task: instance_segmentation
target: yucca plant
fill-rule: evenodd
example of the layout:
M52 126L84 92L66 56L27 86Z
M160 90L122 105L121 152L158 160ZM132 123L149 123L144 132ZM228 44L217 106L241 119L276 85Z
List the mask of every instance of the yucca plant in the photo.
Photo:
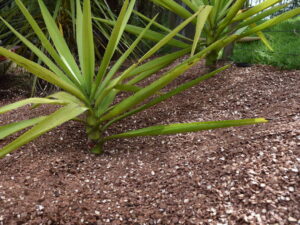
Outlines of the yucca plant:
M244 6L247 0L183 0L179 1L171 0L151 0L151 1L175 14L183 19L189 18L194 13L201 10L206 19L195 18L191 23L195 25L195 30L202 31L202 32L195 32L199 41L196 46L194 44L192 53L199 51L209 46L219 40L221 40L233 34L240 35L234 42L253 35L258 35L265 45L272 51L272 48L264 35L261 31L269 27L300 14L300 8L291 10L271 19L267 20L261 24L257 25L256 23L259 22L289 5L289 4L274 6L276 4L282 2L282 0L266 0L252 8L244 9ZM216 48L206 55L206 65L214 68L216 64L219 53L223 48ZM189 38L190 35L182 35L178 35L178 41L185 42L178 45L173 45L180 48L185 48L189 44L191 45L195 43L194 40ZM133 25L128 25L126 30L137 35L140 28ZM158 23L154 23L155 26L163 31L169 32L170 28L165 27ZM153 35L145 35L145 37L155 41L160 39L154 37L154 31L149 31ZM146 21L151 20L140 13L134 12L139 16ZM113 25L112 21L104 20L100 21ZM201 33L201 39L198 35Z
M227 66L178 86L169 92L164 93L160 90L171 82L213 50L222 46L238 37L234 35L226 39L216 42L163 74L149 85L141 87L138 83L170 64L176 59L191 51L190 47L144 62L167 43L176 41L173 37L185 26L198 16L205 20L205 14L200 10L189 17L181 24L165 36L134 64L124 71L118 73L119 68L135 48L154 22L155 18L141 31L138 37L126 52L111 66L111 60L115 52L135 4L135 0L125 0L119 16L114 27L99 68L95 69L95 59L90 0L84 0L83 9L79 0L76 3L76 36L78 52L78 58L73 56L58 27L43 2L39 0L40 9L52 42L50 42L20 0L15 0L48 54L44 53L12 27L2 18L1 19L15 34L20 40L32 50L47 67L43 67L36 63L0 47L0 54L8 58L37 76L63 89L45 98L30 98L7 105L0 108L0 114L13 110L28 104L33 104L37 107L41 104L49 104L62 105L59 109L52 114L0 126L0 140L26 128L32 127L0 150L1 157L36 138L46 132L70 120L75 120L85 124L88 138L95 145L91 148L92 152L98 154L102 152L103 143L111 139L125 138L148 135L162 135L183 132L190 132L225 127L245 125L267 122L264 118L223 121L200 122L183 124L159 125L107 136L103 133L113 124L136 113L144 110L213 76L219 72L227 68ZM124 98L116 103L115 98L122 91L130 93L129 97Z
M72 0L53 0L49 1L45 1L45 4L55 20L68 43L74 42L75 37L76 15L76 1ZM31 40L34 39L34 32L27 32L30 30L30 26L23 17L18 15L19 12L18 7L14 0L6 0L0 8L0 15L4 18L17 30L22 34L26 33L26 38ZM92 13L96 16L103 17L110 20L115 20L116 17L114 8L109 8L113 6L119 8L113 4L113 1L97 0L91 1L92 7ZM106 39L109 39L111 28L102 24L95 22L94 27L94 34L98 34L96 39L95 37L96 51L105 48ZM17 44L21 41L16 37L13 34L1 20L0 23L0 40L2 40L4 47L9 45L13 46ZM36 21L40 25L42 30L46 32L46 28L41 17L39 9L38 1L26 0L22 0L23 3ZM130 46L132 41L129 35L122 37L122 46L120 48ZM83 0L79 1L83 3Z
M58 26L69 46L72 54L76 54L76 33L75 29L76 25L76 1L72 0L52 0L50 1L46 0L45 4ZM31 30L30 26L24 18L25 17L19 15L18 7L14 0L6 0L1 4L0 11L0 15L12 26L32 42L39 48L41 47L40 43L36 41L35 34ZM94 21L93 28L94 26L95 46L96 55L99 59L101 54L105 48L108 39L109 39L112 28L104 24ZM93 15L100 16L110 20L116 20L114 8L111 9L110 6L120 9L119 7L112 5L113 1L97 0L91 1L91 5ZM47 29L43 22L43 19L40 13L38 1L24 0L22 2L43 31L44 31L48 39L50 35L47 33ZM4 47L20 45L20 41L0 19L0 41L2 40ZM32 85L32 91L31 95L34 96L36 90L38 90L41 95L45 88L47 94L50 90L55 89L55 86L47 84L36 77L34 77ZM120 55L123 49L129 48L127 47L133 42L131 36L127 34L122 36L121 46L120 44L117 49ZM25 45L19 53L24 56L29 54ZM136 48L133 53L136 56L140 55L142 51L141 48ZM30 57L38 61L32 54ZM5 64L5 70L7 67L8 64ZM2 62L1 68L4 67ZM81 4L84 0L80 0Z

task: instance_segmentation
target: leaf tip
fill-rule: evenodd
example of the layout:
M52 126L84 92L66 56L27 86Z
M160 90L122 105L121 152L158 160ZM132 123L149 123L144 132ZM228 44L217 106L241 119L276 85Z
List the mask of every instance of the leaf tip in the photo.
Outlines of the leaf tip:
M255 122L260 123L266 123L272 120L272 119L261 118L257 118L256 120L255 118Z

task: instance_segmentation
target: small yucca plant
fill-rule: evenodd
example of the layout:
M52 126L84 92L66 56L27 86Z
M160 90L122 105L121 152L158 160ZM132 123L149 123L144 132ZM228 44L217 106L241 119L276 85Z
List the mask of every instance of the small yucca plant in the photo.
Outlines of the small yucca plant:
M204 57L210 51L223 46L237 36L235 36L216 42L163 74L157 79L145 87L141 87L137 84L171 63L176 59L191 51L191 47L145 62L149 58L168 42L176 41L173 37L185 26L196 17L207 19L200 9L172 31L162 37L160 41L135 63L123 72L117 73L121 65L129 56L152 25L155 18L151 20L147 27L141 30L139 36L125 53L111 67L111 60L115 52L135 4L135 0L125 0L122 9L113 29L110 39L97 72L95 68L95 57L90 0L84 0L83 10L79 0L76 3L76 36L78 52L78 59L73 56L58 27L43 2L39 0L42 15L52 42L50 42L20 0L16 0L19 7L33 29L48 54L45 54L12 27L2 18L3 22L16 34L21 41L31 49L48 68L42 66L21 56L0 47L0 54L10 59L37 76L59 87L63 90L45 98L29 98L0 108L0 114L13 110L28 104L55 104L63 106L52 114L9 124L0 127L0 140L25 128L33 127L0 150L1 157L36 138L46 132L70 120L76 120L85 123L87 136L95 144L91 151L98 154L102 152L103 143L108 140L118 138L124 138L148 135L157 135L172 134L182 132L192 132L201 130L268 122L263 118L231 121L217 121L153 126L145 128L108 136L103 135L106 129L113 124L132 115L148 108L213 76L228 67L222 68L183 84L166 93L162 93L159 91ZM115 104L115 99L122 90L132 94ZM85 115L78 118L81 114Z
M201 13L194 19L191 22L195 27L196 32L194 37L198 40L196 44L194 39L190 39L188 34L187 36L178 33L176 42L169 42L169 45L175 46L181 48L185 48L189 45L193 45L193 49L192 54L201 50L211 45L217 41L222 40L234 34L238 35L238 38L232 40L232 42L254 35L258 35L265 45L271 50L273 49L261 31L267 28L299 14L300 14L300 8L291 10L271 19L265 21L261 24L257 25L256 23L261 21L271 15L288 6L290 4L284 4L277 6L273 6L276 4L282 2L282 0L266 0L259 4L249 9L243 9L247 0L183 0L179 1L175 0L151 0L151 1L169 11L184 19L188 18L194 13L201 10ZM219 53L224 46L220 46L220 48L215 48L206 55L206 65L214 68L216 64ZM150 29L144 37L158 42L161 35L160 34ZM127 25L126 30L131 33L138 34L138 31L142 28L132 25ZM170 29L156 22L153 24L162 31L169 32ZM134 12L145 21L151 20L138 12ZM103 22L113 25L113 21L98 19ZM226 43L230 44L231 42Z

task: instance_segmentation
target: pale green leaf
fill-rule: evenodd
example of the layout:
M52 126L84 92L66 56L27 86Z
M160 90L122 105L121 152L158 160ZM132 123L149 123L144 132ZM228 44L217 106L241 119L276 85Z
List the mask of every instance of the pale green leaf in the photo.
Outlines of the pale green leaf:
M159 23L154 21L153 24L155 26L163 31L167 32L168 33L172 31L172 30L167 27L162 25L162 24ZM142 14L135 10L133 10L133 13L137 15L144 20L148 22L152 21L151 20L151 19ZM178 37L190 42L194 41L193 40L189 38L185 37L185 36L178 33L177 35L176 33L176 37ZM196 12L198 10L197 8Z
M2 126L0 126L0 140L26 128L30 127L38 123L44 119L46 118L44 117L39 117L37 118L31 119L18 122L12 123Z
M78 55L81 69L82 71L84 67L84 61L85 59L83 55L83 40L82 40L84 35L83 34L83 16L80 0L76 0L76 38Z
M40 60L46 64L49 68L51 70L59 77L65 81L69 83L71 83L71 82L65 75L56 65L56 64L51 61L43 52L28 40L22 35L18 32L9 24L1 17L0 18L3 22L19 39L34 53L38 56ZM75 84L79 85L77 84L75 79Z
M232 120L218 121L200 122L176 124L164 125L153 126L141 129L131 131L127 132L106 137L104 140L107 140L119 138L125 138L143 136L148 136L167 135L180 133L195 132L205 130L238 126L258 124L259 123L264 123L269 122L263 118L257 118L255 119Z
M177 59L183 56L188 53L191 49L190 47L188 48L171 53L170 53L166 55L155 58L137 67L132 71L128 74L127 74L126 78L128 78L144 72L160 67L165 64L167 65L171 63Z
M122 7L121 11L114 27L103 57L102 61L97 74L96 79L96 87L98 87L104 76L109 65L111 59L119 43L121 36L123 33L126 25L129 19L128 15L132 12L135 1L136 0L131 0L129 4L129 0L125 0Z
M236 29L237 29L248 26L249 25L257 22L271 15L288 6L288 4L282 4L284 5L275 6L270 9L264 11L260 13L259 14L245 20L240 22L235 28Z
M58 76L51 71L30 60L27 59L4 48L0 47L0 55L3 55L8 58L15 62L15 63L19 65L27 70L40 78L45 80L73 94L80 99L85 102L89 102L88 101L81 91L77 88L58 77Z
M97 107L97 102L100 102L103 97L105 96L101 95L103 90L107 85L119 69L123 63L127 60L130 55L134 50L140 42L144 36L145 32L149 29L152 24L157 17L156 15L153 19L140 34L138 37L126 51L117 61L114 65L110 70L103 81L100 86L97 90L95 96L96 101L96 105ZM135 68L131 68L132 70Z
M145 33L144 38L145 39L147 39L156 42L160 41L165 35L155 31L149 30ZM139 35L144 29L144 28L133 25L127 24L125 28L125 31L135 35ZM181 48L186 48L190 45L179 40L177 40L173 38L168 43L168 45ZM93 18L96 20L110 25L113 26L115 25L115 22L99 18Z
M95 58L94 47L93 32L92 25L93 25L91 17L91 11L90 0L84 0L83 12L82 31L82 44L83 60L82 64L83 66L82 70L84 78L86 81L88 89L88 91L90 91L92 82L93 82L95 66Z
M63 101L63 102L70 103L74 103L82 106L86 105L84 103L73 95L70 94L66 92L60 91L61 92L57 92L46 97L51 99L52 99L52 98Z
M168 34L162 39L153 47L142 57L140 58L138 62L141 62L147 59L153 55L155 53L163 46L167 44L173 37L187 25L196 17L198 16L201 11L201 9L200 8L197 12L190 17L184 21L174 29L173 30L173 31Z
M55 100L44 98L29 98L27 99L26 99L0 107L0 114L6 113L7 112L18 108L29 104L55 104L60 105L67 104L67 102L60 100Z
M130 92L135 93L141 90L142 88L137 86L125 84L118 84L120 85L117 85L116 84L115 89L122 91Z
M157 97L153 99L149 102L141 106L122 115L115 118L108 122L105 126L105 128L109 127L112 124L120 120L147 109L165 100L190 88L214 76L229 67L229 64L225 66L220 68L212 72L199 77L193 80L187 82L172 90L167 93Z
M165 8L166 8L171 11L183 18L185 19L191 17L192 15L189 11L175 1L173 0L150 0L153 2L158 5L160 5Z
M74 58L63 36L50 13L47 9L45 5L42 0L37 1L39 2L40 7L43 18L50 36L58 52L64 63L68 68L71 71L73 78L77 80L77 82L84 86L83 78Z
M217 30L217 34L218 34L222 33L225 28L231 23L232 19L236 16L240 9L242 9L243 6L246 0L236 0L234 4L230 7L228 12L226 16L219 25Z
M76 117L81 114L87 110L87 108L81 107L77 105L73 104L69 104L64 107L57 110L57 111L46 117L36 125L28 131L23 134L12 142L5 146L0 150L0 158L11 152L16 149L24 145L45 133L54 128Z
M191 56L193 56L195 52L199 42L201 35L201 33L208 17L210 12L211 12L212 8L211 6L204 6L203 9L199 15L198 14L197 19L196 30L193 43L192 48Z
M43 46L48 52L50 55L55 61L63 70L71 79L73 76L71 72L67 66L65 64L48 39L47 38L37 23L28 11L20 0L16 0L16 2L18 6L29 23L37 36L40 40Z
M234 22L247 19L256 14L261 12L266 9L275 4L282 1L283 0L267 0L249 9L242 13L240 13L233 18L232 23L234 23Z
M163 46L169 42L174 36L190 22L200 13L201 9L200 10L189 18L187 19L175 28L172 32L168 34L154 46L143 56L138 60L138 62L134 64L126 70L117 78L111 82L109 86L105 89L97 99L96 102L96 107L100 104L102 100L110 91L112 89L118 84L128 77L128 73L129 75L136 67L139 64L146 60L158 51ZM156 92L155 90L154 93Z
M256 26L256 27L249 29L247 32L243 33L243 36L248 36L254 33L256 33L267 28L271 26L273 26L279 23L295 16L300 14L300 8L296 8L296 9L291 10L287 12L280 14L280 15L268 20L265 22Z

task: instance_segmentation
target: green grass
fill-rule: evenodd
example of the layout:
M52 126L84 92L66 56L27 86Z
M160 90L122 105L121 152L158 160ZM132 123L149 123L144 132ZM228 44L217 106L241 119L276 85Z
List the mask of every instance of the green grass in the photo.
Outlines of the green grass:
M264 33L271 44L275 52L272 52L259 41L255 41L250 43L240 43L235 45L234 52L232 58L233 61L238 62L244 62L258 64L266 64L275 66L284 69L300 69L300 17L296 17L275 26L265 31ZM281 32L283 31L290 31L288 32Z

